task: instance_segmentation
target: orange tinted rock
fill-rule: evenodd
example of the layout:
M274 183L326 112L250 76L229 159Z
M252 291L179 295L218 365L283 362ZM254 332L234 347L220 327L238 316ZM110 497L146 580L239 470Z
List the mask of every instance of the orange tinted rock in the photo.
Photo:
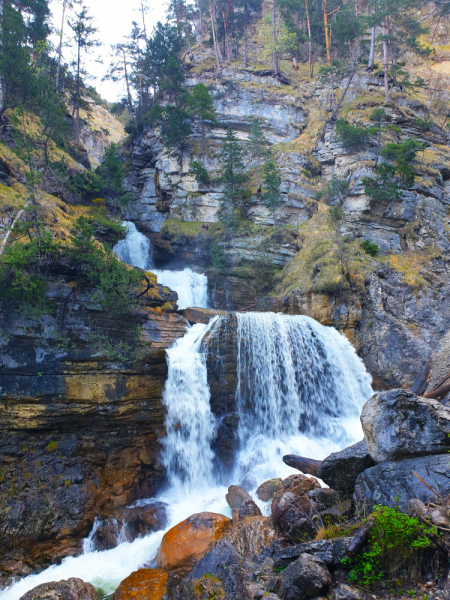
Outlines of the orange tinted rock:
M204 512L205 513L194 514L168 531L164 536L157 557L157 567L169 570L184 566L197 561L207 553L211 548L228 530L231 526L232 521L227 517L216 513Z
M121 583L113 595L114 600L161 600L167 590L166 585L168 575L167 572L161 569L141 569L132 573L125 579Z

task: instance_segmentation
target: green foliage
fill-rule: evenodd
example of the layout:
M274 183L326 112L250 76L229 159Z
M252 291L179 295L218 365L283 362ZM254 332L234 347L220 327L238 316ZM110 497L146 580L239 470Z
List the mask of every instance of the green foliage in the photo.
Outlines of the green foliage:
M52 440L47 445L45 449L48 453L51 453L56 451L58 447L58 443L57 442Z
M263 168L264 172L263 181L264 179L263 198L264 203L272 214L275 224L275 216L277 208L281 205L281 201L280 197L281 193L281 182L282 184L281 172L276 163L272 155L270 154L268 159L265 163Z
M265 147L267 143L264 133L262 129L261 122L259 119L252 119L250 130L249 141L250 151L252 155L256 160L257 166L257 187L259 193L261 186L260 174L261 162L262 158L265 152Z
M210 177L208 171L204 168L200 162L193 160L192 159L190 167L191 171L195 177L197 182L200 184L206 185L210 183Z
M224 199L222 203L220 218L229 226L233 226L235 220L233 212L236 209L241 209L243 204L248 197L248 191L247 186L248 176L245 170L243 160L243 150L237 139L233 130L228 127L225 139L222 142L219 159L221 166L219 182L223 184L223 191Z
M416 119L416 125L421 132L427 132L431 130L433 126L433 122L429 115L425 115L427 116L423 119L419 118Z
M361 246L365 253L369 255L374 257L378 255L378 253L379 249L377 244L369 242L371 241L369 240L364 240L361 244Z
M370 549L366 550L361 554L351 559L344 559L344 561L352 566L349 576L349 580L364 585L373 585L379 582L387 573L392 580L401 571L406 571L408 575L412 576L420 564L422 553L430 544L429 534L437 531L420 523L418 519L405 514L394 508L379 505L375 507L371 517L375 519L375 524L371 531L369 541Z
M125 175L125 167L120 155L120 151L116 143L111 143L105 153L103 163L97 168L96 173L100 178L99 184L101 196L105 196L112 205L116 207L126 207L131 199L131 194L125 190L123 183Z
M346 120L341 118L336 122L336 136L346 149L352 149L354 150L362 147L367 140L369 133L368 129L365 127L349 124Z
M400 181L396 174L397 172L394 166L383 163L376 170L376 178L365 177L361 180L365 188L365 193L371 198L376 201L397 201L401 199L402 195L402 190L400 185Z
M339 201L340 205L348 194L349 190L349 184L347 180L334 174L323 192L323 196L326 200L330 200L335 198Z
M215 239L211 244L210 249L210 253L211 267L218 273L223 275L226 274L227 266L227 260L226 255L223 249Z

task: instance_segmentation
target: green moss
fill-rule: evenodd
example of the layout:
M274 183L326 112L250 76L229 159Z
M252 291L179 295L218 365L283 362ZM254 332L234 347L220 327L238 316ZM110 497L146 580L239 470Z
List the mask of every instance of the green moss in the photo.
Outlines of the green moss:
M172 219L168 218L165 222L161 229L161 233L166 236L173 238L181 235L187 237L195 237L200 234L202 230L201 228L203 224L202 222L194 221L182 221L178 219Z

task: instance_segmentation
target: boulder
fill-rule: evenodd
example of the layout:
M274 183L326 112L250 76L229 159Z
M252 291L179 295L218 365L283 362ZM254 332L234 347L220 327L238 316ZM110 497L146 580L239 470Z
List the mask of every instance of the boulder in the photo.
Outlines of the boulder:
M21 600L99 600L95 589L90 583L86 583L78 578L71 578L57 582L52 582L41 584L28 592L19 599Z
M240 486L236 485L232 485L228 487L228 492L226 495L226 500L231 509L240 509L243 502L246 501L253 501L251 495L245 490Z
M272 500L275 494L280 487L282 480L281 478L275 478L264 482L257 488L256 493L257 496L261 501L266 502Z
M292 531L292 540L297 541L305 536L314 533L315 529L308 518L311 511L310 501L307 494L314 489L321 487L316 479L302 475L293 475L282 481L280 488L274 497L271 505L272 515L275 524L282 533L287 533L291 536L290 532Z
M324 562L327 566L338 566L345 555L345 551L353 538L349 537L344 537L331 540L319 540L286 547L274 553L273 558L275 568L282 569L298 559L303 554L309 554L318 558Z
M356 482L358 475L366 469L374 465L374 463L369 453L366 442L364 440L333 454L331 454L323 461L317 472L317 476L325 482L332 489L348 493L352 491Z
M396 505L397 497L401 510L407 510L409 500L418 499L425 503L436 500L436 496L413 474L413 470L429 485L445 498L450 492L450 459L448 454L408 458L400 461L392 461L381 463L364 471L359 476L355 485L354 498L355 504L360 508L364 507L371 509L375 504Z
M369 452L373 460L377 463L399 459L416 455L445 453L450 447L450 407L444 406L437 400L423 398L403 389L395 389L385 392L377 393L364 405L361 415L361 420Z
M230 528L232 521L227 517L215 513L205 512L190 516L189 518L170 529L163 537L157 557L157 567L169 570L195 563L207 553L211 548Z
M250 500L244 500L241 505L239 513L239 518L242 519L246 517L262 516L261 510L251 498Z
M331 600L362 600L362 597L359 591L355 588L347 584L339 582L333 589L332 592Z
M254 517L247 517L235 524L229 532L224 537L233 547L241 558L246 558L253 559L254 555L259 555L264 549L269 547L277 537L277 532L274 527L272 520L268 517L260 516Z
M333 507L338 504L341 500L341 494L337 491L330 488L315 488L308 493L308 496L317 503L319 509L325 509Z
M161 569L140 569L130 574L126 579L124 579L114 593L113 600L161 600L166 593L166 584L168 575L166 571Z
M96 550L107 550L115 547L120 543L125 541L130 542L151 532L155 532L164 529L167 525L167 508L165 504L161 502L156 502L152 504L117 510L113 514L103 521L93 536L93 542Z
M192 325L199 323L204 324L208 324L211 319L215 316L224 315L228 314L228 312L224 310L190 307L185 309L179 310L178 313L182 316Z
M436 349L430 357L424 368L416 380L411 388L411 392L420 395L427 393L432 393L436 390L441 388L450 382L450 330L442 339Z
M283 600L308 600L324 592L331 583L331 576L324 562L317 558L308 554L302 554L299 558L288 566L280 575L280 584L278 592L279 597Z
M226 598L240 600L250 600L241 563L240 557L228 540L222 539L196 564L188 576L174 592L174 600L202 600L206 598Z

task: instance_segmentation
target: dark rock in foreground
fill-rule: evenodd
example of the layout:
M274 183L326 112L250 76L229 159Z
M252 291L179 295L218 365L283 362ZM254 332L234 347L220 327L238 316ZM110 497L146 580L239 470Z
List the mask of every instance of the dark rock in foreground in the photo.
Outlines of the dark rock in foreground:
M90 584L85 582L78 578L72 578L56 582L52 582L41 584L28 592L19 600L99 600L95 588Z
M425 502L433 501L437 496L429 489L414 475L413 471L417 473L426 483L444 497L450 493L450 458L448 454L409 458L396 462L391 461L382 463L368 469L359 475L355 486L354 499L357 506L371 508L377 504L397 506L396 496L401 509L406 511L408 501L415 498Z
M324 562L317 558L308 554L302 554L297 560L289 565L282 573L280 577L280 586L278 594L282 600L307 600L321 594L331 583L331 576Z
M317 476L325 482L332 489L345 492L351 492L355 485L358 475L368 468L375 465L368 451L366 442L363 440L339 452L333 453L324 460L317 471Z
M369 452L373 460L377 463L411 457L415 455L446 453L450 446L450 408L442 405L439 401L421 397L403 389L395 389L389 391L376 394L364 405L361 416L361 420Z

